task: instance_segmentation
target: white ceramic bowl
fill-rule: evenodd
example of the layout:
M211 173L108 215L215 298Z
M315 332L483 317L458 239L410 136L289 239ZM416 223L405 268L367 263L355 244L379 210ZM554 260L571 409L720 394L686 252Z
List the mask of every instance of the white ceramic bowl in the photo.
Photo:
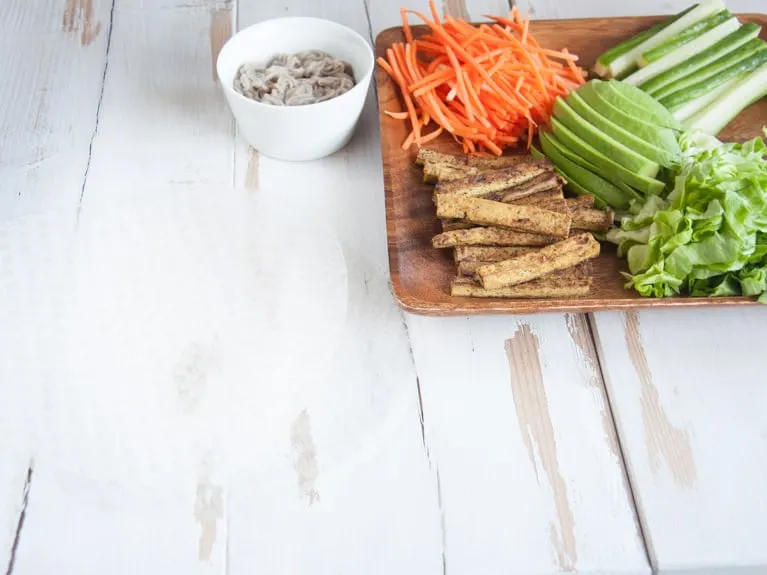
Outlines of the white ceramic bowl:
M235 34L221 49L217 62L217 72L226 97L241 133L251 146L264 155L281 160L300 161L319 159L337 151L347 144L353 133L363 108L374 67L374 55L367 41L356 32L335 22L310 17L291 17L267 20L248 27ZM254 101L239 94L233 89L233 81L240 66L245 63L265 65L276 53L294 53L307 50L322 50L334 57L348 62L353 68L355 85L351 90L335 98L320 103L298 106L275 106Z

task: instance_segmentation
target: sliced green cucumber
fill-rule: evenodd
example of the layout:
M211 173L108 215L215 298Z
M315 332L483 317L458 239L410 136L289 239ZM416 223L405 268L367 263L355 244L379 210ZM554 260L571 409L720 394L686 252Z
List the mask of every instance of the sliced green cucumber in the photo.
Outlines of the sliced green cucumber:
M611 81L605 82L593 81L594 87L601 97L633 117L640 118L646 122L680 131L683 129L681 125L666 108L650 95L635 87L620 81Z
M605 133L577 114L562 98L558 97L553 108L554 116L564 125L605 156L612 159L634 173L652 178L656 176L660 168L658 164L639 154Z
M641 32L608 50L598 57L594 69L595 73L601 77L610 77L609 67L616 59L647 40L679 19L699 5L695 4L671 17L666 19L647 30Z
M583 190L602 200L608 205L617 209L626 209L629 205L631 197L622 190L600 176L570 160L561 150L561 144L547 132L541 132L540 136L541 146L544 153L559 169L568 183L572 183L577 191Z
M675 118L681 121L687 126L687 119L716 101L738 83L743 78L738 77L729 79L729 81L704 95L683 105L673 112Z
M710 47L682 63L662 73L643 83L638 87L655 97L661 97L671 92L662 93L672 84L692 76L694 84L695 72L709 65L725 55L734 51L753 39L758 37L762 27L754 23L746 23L732 33Z
M702 110L689 119L689 127L694 130L699 130L712 135L716 135L736 116L744 109L761 98L767 95L767 64L763 66L740 81L734 86L717 101Z
M573 91L568 96L566 101L574 111L588 122L609 136L621 142L634 151L664 167L670 167L678 161L679 149L675 138L672 133L673 149L663 149L646 140L642 139L627 129L625 129L592 107L579 95L578 91ZM663 140L654 136L653 132L668 130L660 127L652 127L644 123L643 127L653 141L663 145ZM604 103L601 109L607 109L611 108L610 104ZM620 117L616 114L614 118Z
M727 10L723 10L701 21L700 21L684 30L657 47L642 54L639 60L639 66L643 67L663 57L700 36L719 25L730 19L733 15Z
M740 24L737 18L733 17L672 52L633 73L625 78L625 82L635 86L640 85L652 78L678 65L713 45L739 28Z
M686 103L701 97L732 79L746 73L752 72L767 62L767 45L763 45L763 47L741 60L710 77L673 93L659 101L673 112Z
M567 147L593 164L598 169L597 174L610 181L621 181L645 194L655 195L661 193L664 188L663 182L634 173L603 154L563 125L556 117L551 117L551 123L555 136Z
M661 30L616 58L607 66L608 76L614 78L619 78L636 65L639 58L642 54L658 46L690 26L726 8L722 0L704 0L703 2Z
M717 77L729 68L745 60L759 50L765 48L765 43L757 37L744 44L734 51L729 52L708 65L701 68L695 72L675 82L670 83L652 95L664 104L664 98L687 88L710 80L715 81Z

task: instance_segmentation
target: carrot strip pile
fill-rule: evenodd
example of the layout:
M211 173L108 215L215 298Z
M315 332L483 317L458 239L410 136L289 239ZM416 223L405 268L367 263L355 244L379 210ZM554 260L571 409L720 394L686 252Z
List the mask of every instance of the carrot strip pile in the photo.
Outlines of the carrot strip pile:
M504 147L519 145L523 141L530 147L538 125L548 121L557 96L564 96L585 82L585 71L576 65L578 57L566 49L558 51L540 47L529 31L529 17L523 18L515 6L507 17L488 17L492 23L473 26L463 20L440 16L433 0L429 1L432 19L420 12L403 8L401 12L405 41L393 44L377 62L392 78L399 88L404 102L405 111L384 111L391 118L410 122L411 130L403 143L403 149L430 142L446 131L462 146L464 153L478 155L501 155ZM408 15L414 15L429 27L430 33L416 39L408 21Z

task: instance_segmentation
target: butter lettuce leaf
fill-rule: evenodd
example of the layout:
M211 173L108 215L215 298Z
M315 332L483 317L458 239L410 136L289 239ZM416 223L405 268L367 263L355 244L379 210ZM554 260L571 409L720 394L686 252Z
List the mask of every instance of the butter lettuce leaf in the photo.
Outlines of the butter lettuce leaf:
M669 176L674 188L664 197L652 195L643 200L634 200L620 225L607 233L607 239L617 244L619 255L626 257L629 270L626 287L632 288L647 297L666 297L682 293L694 296L730 296L735 295L758 296L760 302L767 303L767 157L767 146L761 137L742 143L724 143L712 136L694 132L681 134L680 139L682 157L679 167Z

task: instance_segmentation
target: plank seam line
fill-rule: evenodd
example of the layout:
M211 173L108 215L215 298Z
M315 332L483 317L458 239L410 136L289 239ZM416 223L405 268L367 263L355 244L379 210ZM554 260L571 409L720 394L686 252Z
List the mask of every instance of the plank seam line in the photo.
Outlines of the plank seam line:
M237 147L238 129L237 124L233 117L229 118L231 123L232 150L231 167L232 165L231 183L234 188L237 183L237 174L238 160ZM239 29L240 11L239 11L241 3L238 1L234 3L232 11L232 32L231 37L238 33Z
M94 128L89 142L88 155L77 210L77 222L79 219L81 210L93 153L93 145L98 132L101 111L105 89L106 80L109 64L109 60L113 30L115 7L118 0L113 0L110 8L109 23L109 29L107 35L104 66L102 76L99 98L96 110L96 118Z
M631 504L635 516L637 528L642 541L645 556L652 573L656 573L655 565L657 564L653 548L648 536L648 531L644 523L642 515L639 510L639 503L634 484L628 469L629 464L614 411L612 407L613 403L607 383L602 358L602 348L595 325L594 315L589 312L586 316L586 324L595 349L595 360L606 402L605 408L607 411L615 433L616 441L621 460L621 465Z
M24 525L29 497L29 493L31 489L31 484L33 472L33 465L31 461L27 471L23 492L22 503L21 509L15 531L8 564L5 575L12 575L14 569L16 554L20 540L22 530Z
M378 105L378 98L377 83L375 78L375 74L377 65L375 61L375 54L376 46L369 6L369 0L362 0L367 24L369 38L374 55L373 70L373 74L372 83L375 97L376 108Z
M447 575L446 546L446 532L445 513L443 505L441 489L441 483L438 465L436 458L433 460L427 441L421 387L412 345L412 342L405 313L400 309L399 314L404 328L408 346L408 350L413 368L416 375L416 385L417 393L419 422L421 430L423 447L427 460L429 468L435 474L435 485L439 514L442 550L441 551L442 575Z
M362 0L365 13L369 39L372 46L375 46L375 41L373 33L372 21L371 19L369 5L369 0Z
M418 398L419 421L421 429L422 441L429 467L435 474L437 500L439 512L442 553L441 552L442 571L442 575L447 575L446 554L446 533L445 514L443 506L440 475L438 465L436 461L432 461L432 457L426 439L422 395L419 376L416 376L416 382Z

